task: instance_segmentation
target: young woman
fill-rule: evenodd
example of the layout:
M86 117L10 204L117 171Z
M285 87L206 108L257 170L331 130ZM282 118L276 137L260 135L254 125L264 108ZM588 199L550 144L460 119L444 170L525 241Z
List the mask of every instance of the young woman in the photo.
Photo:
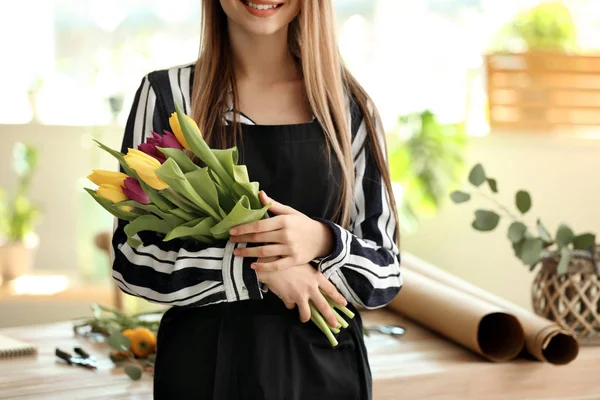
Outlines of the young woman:
M157 399L271 399L346 400L371 398L371 378L359 314L338 336L339 345L333 349L323 334L310 322L309 300L315 304L334 327L336 322L319 290L325 291L338 303L374 308L388 304L401 288L396 217L385 153L385 141L378 115L365 92L342 64L335 41L332 0L203 0L203 32L200 58L195 64L149 73L138 89L124 135L123 150L137 147L149 134L169 129L168 119L177 104L196 120L207 141L214 147L238 146L242 163L247 165L251 179L260 183L262 202L272 202L272 218L234 228L228 241L210 246L190 241L163 242L160 236L148 232L140 234L144 244L137 248L128 247L120 220L113 236L113 277L124 292L168 306L160 327L153 390Z

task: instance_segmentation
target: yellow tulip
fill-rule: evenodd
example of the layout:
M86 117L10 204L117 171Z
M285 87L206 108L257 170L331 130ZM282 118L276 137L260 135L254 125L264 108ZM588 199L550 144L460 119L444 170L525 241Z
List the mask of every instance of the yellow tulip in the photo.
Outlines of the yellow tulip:
M135 149L128 149L128 153L124 157L126 164L137 173L140 179L151 187L157 190L161 190L165 189L169 186L156 175L156 169L160 167L161 163L153 157L148 155L147 154Z
M126 174L119 172L100 170L93 170L91 174L87 178L92 182L98 186L106 184L116 186L123 186L124 180L128 177Z
M176 113L175 112L171 114L169 119L169 123L173 132L172 132L175 136L181 145L188 150L192 151L191 150L184 136ZM193 119L186 115L185 117L192 125L199 135L202 135L196 123Z
M109 184L101 184L96 191L96 194L100 197L107 199L114 203L120 203L118 202L129 200L127 196L123 192L121 186L117 186ZM122 206L121 209L128 212L132 210L132 207L128 206Z

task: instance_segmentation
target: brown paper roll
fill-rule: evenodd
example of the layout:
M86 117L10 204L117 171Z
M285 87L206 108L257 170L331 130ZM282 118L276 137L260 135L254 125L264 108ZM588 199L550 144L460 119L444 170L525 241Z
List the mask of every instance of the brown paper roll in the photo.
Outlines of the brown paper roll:
M516 357L524 347L524 332L518 320L498 307L490 304L480 299L430 279L408 269L404 269L403 275L404 285L403 289L388 307L399 313L404 315L493 361L507 361Z
M548 362L557 365L567 364L577 357L579 349L579 344L572 334L562 328L558 324L536 315L508 301L490 293L418 258L413 255L403 253L402 264L406 271L418 273L445 285L486 301L517 317L525 332L526 351L539 360Z

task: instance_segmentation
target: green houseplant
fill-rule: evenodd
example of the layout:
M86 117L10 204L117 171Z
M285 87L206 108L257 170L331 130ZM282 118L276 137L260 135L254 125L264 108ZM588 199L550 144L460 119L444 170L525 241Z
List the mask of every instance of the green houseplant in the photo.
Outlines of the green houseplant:
M468 136L462 123L441 123L433 112L426 110L401 116L396 125L388 134L388 153L392 181L401 187L401 191L397 197L402 229L409 232L414 230L418 226L419 218L432 216L446 199L452 187L460 181L465 165L464 155L467 147Z
M17 143L13 150L13 169L18 178L17 184L13 194L9 197L6 191L0 189L0 268L3 280L12 280L31 268L34 251L38 243L38 238L34 230L40 215L40 210L29 198L31 182L38 163L38 152L32 145Z
M505 206L496 200L494 196L499 192L497 180L486 175L483 165L477 164L471 170L468 177L472 189L452 192L450 196L454 203L466 203L475 196L480 196L489 201L493 207L489 209L475 209L472 226L476 231L487 232L495 230L502 218L510 221L506 235L516 257L532 271L541 264L532 286L532 300L534 311L545 318L556 321L582 339L597 340L600 336L600 256L595 234L589 232L577 233L565 223L560 224L552 234L538 217L534 226L527 226L521 218L532 209L532 200L530 194L524 190L516 191L514 198L514 208Z

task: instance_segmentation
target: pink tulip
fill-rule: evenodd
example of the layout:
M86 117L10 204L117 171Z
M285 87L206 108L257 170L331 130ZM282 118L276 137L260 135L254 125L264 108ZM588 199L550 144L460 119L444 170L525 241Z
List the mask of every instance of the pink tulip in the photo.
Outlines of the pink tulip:
M149 196L144 192L139 183L135 178L129 177L124 180L123 193L131 200L135 201L141 204L149 204L150 202Z
M147 138L146 142L139 145L137 149L153 157L163 164L166 161L164 155L156 148L170 148L181 149L183 148L177 140L173 134L165 130L163 135L159 135L157 132L152 132L152 137Z

